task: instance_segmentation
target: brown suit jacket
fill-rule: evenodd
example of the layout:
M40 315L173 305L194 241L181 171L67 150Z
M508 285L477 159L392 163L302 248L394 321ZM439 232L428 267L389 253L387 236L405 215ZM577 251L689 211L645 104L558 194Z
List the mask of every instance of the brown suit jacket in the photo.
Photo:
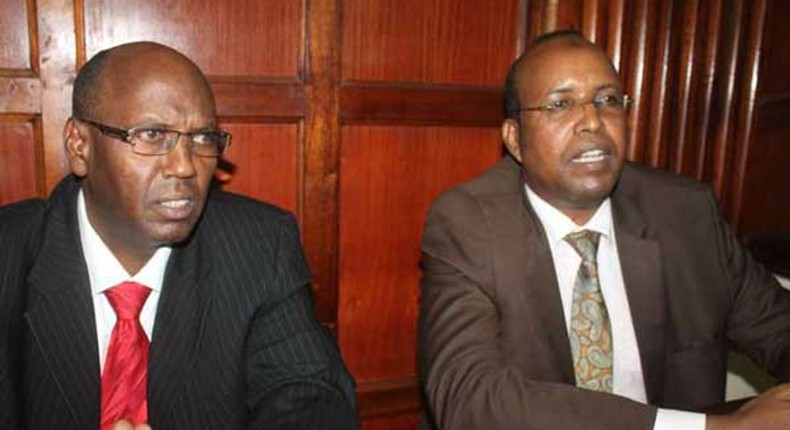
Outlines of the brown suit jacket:
M437 425L445 429L651 429L657 406L690 410L724 400L727 348L732 342L781 380L790 380L790 294L740 247L721 216L713 193L703 184L656 170L626 164L612 198L613 216L624 281L637 336L649 403L645 405L620 397L576 388L570 349L551 255L545 234L526 199L518 165L508 157L479 177L446 192L435 202L428 216L422 243L424 271L420 315L420 363L426 398Z

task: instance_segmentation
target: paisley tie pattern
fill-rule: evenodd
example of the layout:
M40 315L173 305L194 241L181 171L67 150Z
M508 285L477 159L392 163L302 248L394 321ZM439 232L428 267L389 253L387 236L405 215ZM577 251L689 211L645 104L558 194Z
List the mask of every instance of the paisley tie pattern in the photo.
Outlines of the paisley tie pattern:
M612 392L613 382L613 350L610 321L600 286L596 259L599 237L599 233L587 230L568 234L564 240L570 244L582 258L574 286L571 321L570 340L577 386L595 391Z

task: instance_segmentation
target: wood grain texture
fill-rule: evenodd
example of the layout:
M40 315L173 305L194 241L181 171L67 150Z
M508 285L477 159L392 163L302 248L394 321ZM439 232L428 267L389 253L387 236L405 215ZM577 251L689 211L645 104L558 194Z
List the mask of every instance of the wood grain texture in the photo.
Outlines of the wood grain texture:
M304 123L304 150L302 162L304 166L303 242L307 258L313 273L313 289L316 299L315 307L319 320L335 331L338 325L337 272L338 238L338 151L340 139L338 96L338 84L340 80L340 0L324 0L310 3L306 17L308 31L306 40L310 43L304 73L306 84L306 100L309 107Z
M342 53L342 75L344 80L401 81L429 82L433 83L500 84L515 50L517 32L515 26L519 21L518 0L497 0L494 5L488 0L346 0L341 3L343 8Z
M388 417L400 415L419 415L421 411L421 394L419 378L414 376L391 380L383 380L367 382L357 385L357 402L361 419L371 421L381 417Z
M718 73L722 80L717 97L717 108L719 119L714 126L711 145L709 172L707 176L721 203L725 214L731 217L736 209L728 204L730 196L725 194L725 186L724 182L729 172L729 162L731 158L728 152L732 147L737 120L735 116L739 103L737 87L744 84L743 79L749 80L749 76L745 78L738 71L743 54L743 44L747 30L743 26L749 21L743 17L747 11L742 1L732 3L734 9L729 10L723 24L731 30L723 34L722 47L722 57Z
M419 269L419 243L423 222L430 204L445 188L471 177L493 164L501 156L499 128L397 127L355 125L344 127L341 153L340 212L339 287L339 340L347 364L359 382L416 375L416 333Z
M748 171L748 153L760 151L759 142L753 141L758 84L759 68L762 52L762 42L764 34L767 11L767 0L755 0L751 5L748 32L746 36L746 53L744 61L744 79L739 89L740 102L735 125L736 129L733 146L734 159L731 163L734 167L733 179L730 183L732 198L730 205L725 206L725 212L737 227L744 209L743 205L744 187L747 175L753 176L766 173L760 168ZM787 190L787 181L790 177L787 173L787 167L776 167L772 173L782 176L777 182L773 182L769 185L776 188L780 193L769 195L776 198L785 194ZM784 218L774 225L774 233L790 233L790 218ZM790 213L790 204L782 201L781 206L785 213ZM780 155L785 155L789 153L785 140ZM751 192L765 192L765 190L754 190ZM764 216L771 219L774 214ZM780 52L771 55L782 55ZM787 157L781 160L788 161ZM781 188L776 186L782 184Z
M341 102L340 119L345 123L389 123L412 124L478 125L498 126L504 118L503 97L501 86L475 87L468 86L383 84L348 83L341 86Z
M31 113L41 113L42 109L41 102L41 92L42 94L41 81L37 78L0 78L0 112Z
M297 124L223 123L222 127L233 134L232 142L223 158L227 163L222 163L217 175L223 178L224 189L242 194L277 205L296 214L299 220L301 181L300 183L298 128Z
M293 121L304 117L307 109L304 86L296 82L282 81L244 82L220 82L212 80L211 86L215 96L218 115L225 117L251 117L262 119Z
M38 123L33 116L9 115L0 115L0 205L40 195L42 190L38 178L41 166L39 161L37 143L39 141L36 128Z
M71 1L53 0L37 0L37 23L39 32L40 73L42 84L41 104L42 108L41 117L42 129L44 169L42 173L48 193L69 171L63 147L62 133L64 125L71 113L71 92L76 71L75 6Z
M32 76L30 29L28 25L28 0L5 0L0 3L0 76Z
M119 44L137 40L152 40L171 46L191 58L209 75L216 75L244 77L275 76L297 76L299 60L303 1L294 0L238 1L190 0L173 0L166 2L143 0L131 2L124 0L84 0L85 50L88 58L99 51Z

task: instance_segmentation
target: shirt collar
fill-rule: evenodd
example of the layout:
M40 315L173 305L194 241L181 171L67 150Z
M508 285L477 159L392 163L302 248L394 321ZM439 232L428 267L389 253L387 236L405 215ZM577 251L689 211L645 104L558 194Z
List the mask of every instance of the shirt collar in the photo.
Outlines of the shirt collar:
M551 205L539 196L525 183L524 185L527 197L535 212L538 218L542 224L553 247L562 241L567 234L582 230L590 230L600 233L604 238L613 239L613 225L610 198L607 197L601 204L591 218L585 224L580 226L575 223L566 215Z
M138 273L131 277L92 226L88 217L84 195L81 189L78 195L77 216L81 242L88 271L91 288L94 295L101 294L106 290L124 281L133 281L144 285L157 292L161 291L166 267L172 249L168 246L160 247Z

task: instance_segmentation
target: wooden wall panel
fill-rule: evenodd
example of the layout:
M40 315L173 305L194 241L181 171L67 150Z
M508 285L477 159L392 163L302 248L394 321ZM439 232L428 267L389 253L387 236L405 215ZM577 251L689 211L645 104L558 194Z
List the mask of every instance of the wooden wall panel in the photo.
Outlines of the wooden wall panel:
M0 115L0 205L40 195L40 184L38 178L41 166L37 144L40 140L40 130L38 130L38 121L33 117Z
M360 383L377 380L401 378L416 375L416 319L418 302L419 258L419 240L428 205L448 186L472 177L494 163L501 155L499 129L363 126L344 126L341 150L339 280L340 284L339 339L347 364Z
M342 72L344 80L406 81L501 85L506 70L515 53L518 20L518 0L498 0L493 3L489 0L345 0L343 4L342 53Z
M231 165L220 164L219 176L224 178L224 189L269 202L298 214L300 184L298 126L294 124L225 123L221 126L231 132L233 136L231 144L223 158Z
M29 0L4 0L0 5L0 76L17 75L29 75L32 69L31 60L31 50L28 6Z
M765 24L762 32L764 39L754 54L759 61L759 83L754 101L756 105L754 134L745 160L742 198L739 227L742 233L754 238L759 238L787 249L790 242L790 199L786 198L790 177L790 169L786 168L790 156L790 82L787 78L787 71L790 66L790 52L787 47L788 31L787 23L790 18L790 2L775 1L757 2L757 7L766 6L765 12L758 9L753 15L765 14ZM790 267L790 256L785 251L774 256L769 263L777 266ZM769 250L761 250L768 254L774 254Z
M298 72L300 45L303 33L302 24L303 2L298 0L233 1L197 0L146 1L105 0L84 0L85 50L87 58L99 51L115 45L137 40L153 40L173 47L193 59L207 74L214 75L244 77L253 80L262 76L289 77L295 78Z

